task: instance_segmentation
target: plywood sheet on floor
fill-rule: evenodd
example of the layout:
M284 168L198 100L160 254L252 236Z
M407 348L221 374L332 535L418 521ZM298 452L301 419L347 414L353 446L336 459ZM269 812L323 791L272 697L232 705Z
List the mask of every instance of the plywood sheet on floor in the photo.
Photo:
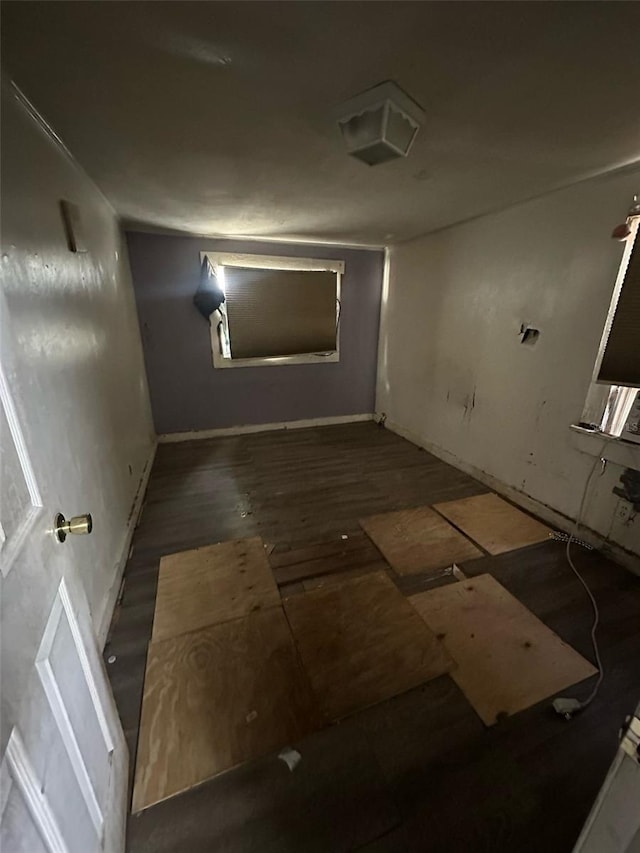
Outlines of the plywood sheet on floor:
M454 663L441 644L384 572L374 573L289 598L283 603L302 659L314 691L328 717L338 719L349 713L393 696L450 670Z
M280 606L150 645L147 662L132 810L137 811L195 785L227 769L295 741L321 724L306 676L300 665L288 624Z
M420 573L450 566L454 563L482 556L482 552L462 534L429 507L421 507L412 509L376 515L361 519L360 524L398 574Z
M491 576L487 574L411 596L409 600L428 625L441 639L458 666L451 674L481 718L488 725L495 723L499 715L516 713L596 673L594 666L563 641Z
M254 611L279 605L280 597L260 538L234 540L166 556L161 559L152 636L152 641L156 642L210 625L242 617Z
M495 494L485 494L435 505L435 509L463 531L468 536L491 554L498 554L547 540L551 530L543 524L510 504Z

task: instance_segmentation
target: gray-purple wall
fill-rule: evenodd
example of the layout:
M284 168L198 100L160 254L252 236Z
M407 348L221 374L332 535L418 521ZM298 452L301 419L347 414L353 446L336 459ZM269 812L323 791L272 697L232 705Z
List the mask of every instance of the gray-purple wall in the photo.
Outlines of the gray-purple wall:
M156 431L166 433L369 413L374 412L378 337L384 256L382 251L345 249L324 246L265 243L132 232L126 233ZM213 369L209 325L191 302L199 283L200 255L202 250L341 259L346 262L341 295L340 363L225 369Z

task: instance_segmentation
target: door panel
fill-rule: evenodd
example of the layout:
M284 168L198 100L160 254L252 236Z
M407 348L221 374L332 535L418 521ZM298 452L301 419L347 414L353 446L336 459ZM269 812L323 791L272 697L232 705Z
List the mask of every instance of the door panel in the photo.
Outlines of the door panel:
M52 849L47 847L27 807L23 796L17 786L13 785L7 793L7 801L1 817L0 834L0 850L7 850L13 853L48 853Z
M97 832L85 802L81 788L60 733L56 731L52 741L44 774L40 784L42 793L47 799L51 812L60 828L60 832L69 853L97 853L101 850L102 832Z
M51 612L37 659L37 668L55 720L96 830L101 836L103 827L114 743L106 718L105 711L100 702L92 673L85 658L80 631L64 581L62 582Z
M0 816L0 849L18 853L45 850L49 853L70 853L66 845L46 794L40 787L27 749L18 730L13 728L0 769L0 776L2 783L2 812Z
M3 576L8 574L28 535L42 512L42 501L7 380L0 363L0 435L2 439L0 443L0 477L2 481L2 489L0 499L0 564Z
M90 689L77 649L72 624L78 627L64 580L53 606L26 692L28 703L12 732L5 757L11 770L12 742L14 754L24 757L19 763L29 770L22 774L29 782L23 789L36 791L51 818L43 822L45 827L55 826L67 853L91 853L120 848L103 846L106 824L112 817L114 784L123 785L123 779L112 780L114 751L126 754L117 737L107 742L100 727L99 716L105 717L102 707L96 712L92 697L97 692ZM78 714L81 710L85 719L80 726ZM91 667L88 678L94 678ZM71 710L77 699L78 707Z

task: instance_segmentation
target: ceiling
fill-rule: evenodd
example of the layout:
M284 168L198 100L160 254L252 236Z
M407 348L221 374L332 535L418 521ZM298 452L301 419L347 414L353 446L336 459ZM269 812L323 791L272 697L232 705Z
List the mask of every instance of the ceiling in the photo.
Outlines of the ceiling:
M640 49L640 4L632 2L283 2L6 2L2 4L2 60L6 70L54 128L128 223L197 233L381 245L407 239L640 159ZM371 168L345 154L334 116L334 107L353 95L386 79L393 79L424 107L427 118L408 159Z

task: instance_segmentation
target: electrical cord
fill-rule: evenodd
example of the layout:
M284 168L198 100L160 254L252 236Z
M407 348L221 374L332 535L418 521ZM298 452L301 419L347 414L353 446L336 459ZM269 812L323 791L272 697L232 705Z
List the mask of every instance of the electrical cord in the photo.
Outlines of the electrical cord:
M568 564L585 590L592 606L594 616L591 631L591 639L599 674L593 689L585 699L579 700L574 698L560 697L554 700L552 704L555 711L569 721L575 714L585 709L595 698L604 678L604 669L601 658L596 634L600 619L599 609L594 595L573 561L571 554L571 544L576 540L585 509L590 485L599 462L602 466L601 475L606 467L606 460L603 455L609 439L606 439L602 446L601 451L596 457L586 481L575 525L566 542L566 556Z

